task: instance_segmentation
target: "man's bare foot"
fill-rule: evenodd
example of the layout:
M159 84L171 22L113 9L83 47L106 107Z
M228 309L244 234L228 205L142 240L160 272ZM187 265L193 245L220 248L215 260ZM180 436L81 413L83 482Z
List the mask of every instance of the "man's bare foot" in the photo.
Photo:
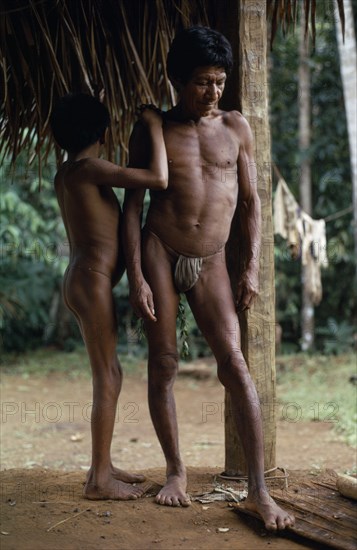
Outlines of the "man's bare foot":
M154 500L161 505L174 506L185 506L185 507L190 505L190 499L186 492L187 483L186 474L184 473L180 475L176 474L168 475L166 484L160 491Z
M126 483L141 483L143 482L147 479L144 475L140 474L132 474L124 470L122 470L118 468L111 465L111 469L110 472L113 478L122 481ZM87 481L91 475L91 468L87 473L86 477Z
M140 487L134 486L116 479L110 474L99 481L95 479L93 474L90 474L84 487L84 497L93 500L130 500L140 498L143 494L144 490Z
M247 498L241 506L246 509L259 514L262 518L265 524L266 529L272 531L282 530L295 524L295 520L294 516L280 508L270 496L266 489L257 489L255 490L250 490Z

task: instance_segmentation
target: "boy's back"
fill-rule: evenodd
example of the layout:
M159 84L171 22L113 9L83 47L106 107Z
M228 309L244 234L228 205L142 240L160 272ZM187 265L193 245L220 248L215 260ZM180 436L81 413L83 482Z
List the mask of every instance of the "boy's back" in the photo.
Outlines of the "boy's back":
M69 267L79 267L99 272L111 278L113 286L117 283L124 270L124 261L123 256L120 252L120 238L119 227L121 215L120 205L112 188L104 185L97 185L91 178L95 179L95 170L91 177L91 159L86 159L85 161L65 162L60 168L55 178L55 189L63 220L65 225L70 248L70 258Z

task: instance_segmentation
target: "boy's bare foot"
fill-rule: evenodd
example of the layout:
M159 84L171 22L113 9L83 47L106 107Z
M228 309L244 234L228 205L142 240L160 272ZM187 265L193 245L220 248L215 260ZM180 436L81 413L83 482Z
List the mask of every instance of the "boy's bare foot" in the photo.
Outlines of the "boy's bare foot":
M84 487L84 495L87 499L96 500L130 500L139 498L143 495L144 489L140 487L134 486L116 479L110 474L99 481L94 479L94 475L90 474Z
M144 482L146 479L145 475L139 474L133 474L126 471L120 469L116 467L112 466L111 468L112 476L116 479L122 481L126 483L140 483Z
M184 473L182 474L174 474L168 475L166 484L160 491L154 500L161 505L172 506L185 506L185 507L190 505L190 499L186 492L187 483L186 474Z
M265 524L266 529L272 531L282 530L295 524L295 520L294 516L280 508L270 496L267 489L258 489L250 491L247 498L241 506L246 509L259 514L262 518Z
M139 474L132 474L124 470L122 470L118 468L111 465L111 473L112 477L118 480L122 481L126 483L140 483L144 482L146 479L145 475ZM92 470L91 469L87 472L86 478L87 482L89 478L90 478Z

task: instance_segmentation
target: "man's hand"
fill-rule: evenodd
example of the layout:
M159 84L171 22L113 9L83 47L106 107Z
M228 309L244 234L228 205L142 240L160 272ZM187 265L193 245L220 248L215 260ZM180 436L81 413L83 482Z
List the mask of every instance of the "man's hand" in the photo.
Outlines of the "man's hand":
M243 311L250 308L253 302L255 297L258 295L259 289L258 273L257 269L249 269L244 272L239 281L236 296L236 305L238 311Z
M155 312L154 308L153 295L151 290L149 286L144 279L140 284L136 285L130 292L129 299L135 313L137 317L142 318L156 322Z

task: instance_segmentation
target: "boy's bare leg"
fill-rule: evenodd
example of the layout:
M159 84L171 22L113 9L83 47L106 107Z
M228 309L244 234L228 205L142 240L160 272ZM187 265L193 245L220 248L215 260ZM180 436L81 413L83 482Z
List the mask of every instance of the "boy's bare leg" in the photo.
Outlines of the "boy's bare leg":
M218 377L231 396L232 409L240 439L242 443L249 468L248 477L248 495L245 505L250 510L260 514L268 530L280 530L294 523L294 518L277 505L269 495L264 478L264 459L263 436L260 405L258 396L240 348L240 334L238 321L225 262L223 256L218 255L205 261L204 268L198 281L193 289L187 293L187 298L198 325L215 355L218 366Z
M64 286L65 301L75 315L79 323L90 360L93 378L93 403L91 419L92 447L92 463L88 473L84 493L88 499L113 499L122 500L139 498L142 494L142 489L128 484L143 481L143 477L130 474L121 470L114 468L111 461L110 452L118 398L121 389L122 379L121 367L116 355L117 327L110 279L103 275L95 272L76 268L70 270L66 275Z
M179 450L177 418L173 389L178 367L178 360L176 338L176 319L179 297L172 283L172 262L166 251L157 239L149 235L145 238L144 253L145 276L153 292L155 303L155 314L158 322L146 321L145 325L147 333L149 348L148 377L148 398L151 417L166 460L167 470L167 482L156 497L156 502L162 505L177 506L188 506L190 502L186 493L187 483L186 470L181 458Z

